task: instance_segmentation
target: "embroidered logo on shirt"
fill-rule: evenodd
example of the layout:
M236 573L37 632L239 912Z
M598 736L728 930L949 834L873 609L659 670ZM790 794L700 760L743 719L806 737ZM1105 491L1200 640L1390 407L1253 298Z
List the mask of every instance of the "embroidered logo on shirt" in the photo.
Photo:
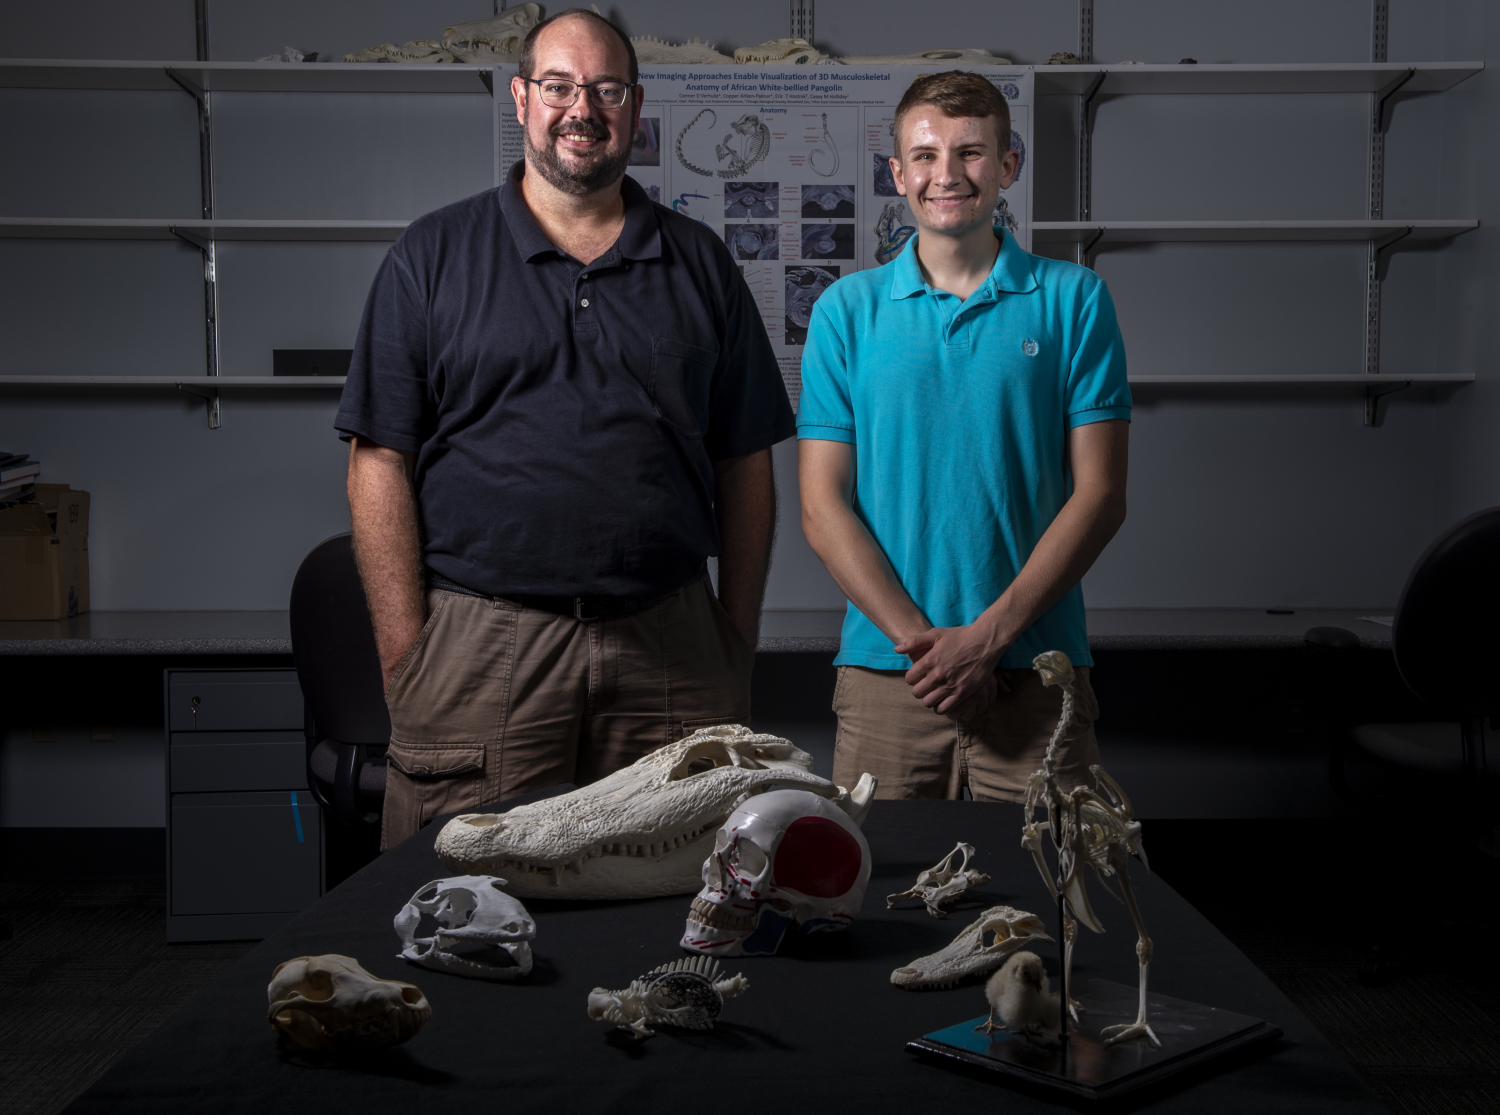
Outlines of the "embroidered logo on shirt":
M1039 350L1039 343L1034 340L1028 339L1023 341L1022 346L1022 350L1027 357L1032 357L1036 356Z

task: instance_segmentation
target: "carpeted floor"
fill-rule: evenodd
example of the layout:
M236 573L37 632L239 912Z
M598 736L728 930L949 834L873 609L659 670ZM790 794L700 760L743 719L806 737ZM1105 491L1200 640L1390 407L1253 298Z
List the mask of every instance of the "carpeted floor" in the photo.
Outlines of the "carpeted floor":
M1188 898L1289 995L1398 1115L1489 1115L1500 1110L1500 971L1488 946L1500 904L1500 873L1494 860L1461 852L1430 862L1392 838L1371 852L1365 830L1347 830L1335 822L1155 821L1146 827L1153 868ZM164 883L160 878L46 880L0 877L0 907L16 927L15 939L0 942L0 1113L43 1115L61 1110L117 1058L254 943L166 944L163 938ZM1397 968L1393 979L1377 987L1359 982L1359 968L1379 940Z
M1151 865L1235 943L1314 1023L1396 1115L1493 1115L1500 1110L1500 968L1491 944L1500 906L1500 865L1457 834L1443 840L1436 825L1402 833L1400 821L1366 822L1154 821L1144 826ZM1372 986L1360 981L1360 970L1378 944L1387 963L1386 981Z
M167 945L164 932L165 879L150 877L66 879L0 878L0 907L14 928L14 938L0 943L0 1101L4 1115L46 1115L61 1110L124 1053L213 978L218 971L247 952L256 942Z

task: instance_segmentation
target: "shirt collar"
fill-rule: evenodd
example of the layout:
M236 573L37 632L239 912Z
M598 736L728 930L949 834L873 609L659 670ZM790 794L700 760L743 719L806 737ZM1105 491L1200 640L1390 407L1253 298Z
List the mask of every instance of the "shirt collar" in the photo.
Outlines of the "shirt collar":
M1037 288L1028 253L1021 249L1014 237L997 226L995 232L1000 241L1000 248L990 274L974 295L984 295L986 300L993 300L996 292L1027 293ZM891 296L893 300L906 298L929 290L917 258L916 245L919 234L913 234L892 266L893 270Z
M621 192L625 207L625 223L616 244L607 255L617 253L620 258L635 260L658 258L662 255L658 220L652 203L638 183L627 175L621 182ZM539 227L522 195L520 183L526 171L525 160L519 160L511 169L499 191L499 203L506 225L522 258L530 262L539 256L562 254Z

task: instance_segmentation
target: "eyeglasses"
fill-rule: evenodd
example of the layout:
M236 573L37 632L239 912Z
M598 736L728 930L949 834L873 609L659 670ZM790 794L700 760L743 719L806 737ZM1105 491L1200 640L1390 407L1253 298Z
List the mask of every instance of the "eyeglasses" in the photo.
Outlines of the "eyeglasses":
M601 81L585 84L557 78L529 79L530 83L539 86L542 102L552 108L570 108L577 100L580 90L587 89L590 104L603 109L618 109L626 103L631 87L629 83L618 81Z

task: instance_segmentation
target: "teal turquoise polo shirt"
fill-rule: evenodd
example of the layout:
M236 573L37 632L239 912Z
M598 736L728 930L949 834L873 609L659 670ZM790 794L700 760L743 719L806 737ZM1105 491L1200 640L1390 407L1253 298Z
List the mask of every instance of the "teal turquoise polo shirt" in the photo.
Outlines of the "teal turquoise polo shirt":
M965 301L927 285L920 271L913 237L890 265L845 276L827 289L815 305L802 362L803 387L798 422L799 437L849 443L856 447L854 508L917 606L937 626L969 625L1009 587L1071 493L1065 441L1069 428L1131 416L1124 349L1107 285L1088 268L1028 254L997 227L1001 248L988 279ZM1023 670L1043 650L1062 649L1075 664L1091 665L1081 585L1076 585L1005 652L999 666ZM835 664L904 671L912 664L867 617L850 603Z

